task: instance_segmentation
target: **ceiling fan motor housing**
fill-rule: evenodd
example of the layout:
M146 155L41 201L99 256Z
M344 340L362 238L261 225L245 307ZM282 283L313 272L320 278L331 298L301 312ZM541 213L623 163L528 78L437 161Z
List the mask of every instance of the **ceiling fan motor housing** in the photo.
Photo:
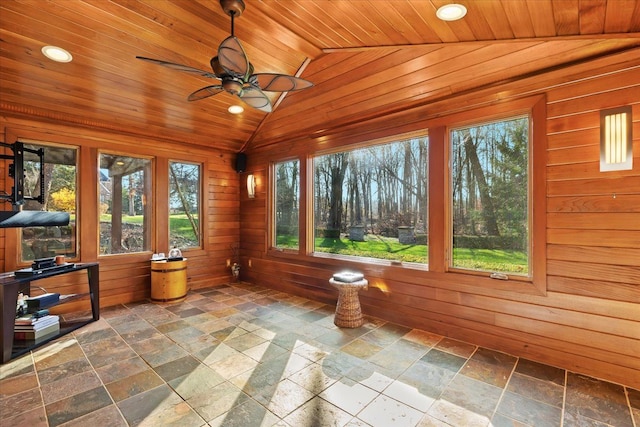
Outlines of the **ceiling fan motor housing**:
M232 77L228 77L223 79L222 84L223 89L230 93L234 95L238 95L242 92L243 86L243 81L239 80Z

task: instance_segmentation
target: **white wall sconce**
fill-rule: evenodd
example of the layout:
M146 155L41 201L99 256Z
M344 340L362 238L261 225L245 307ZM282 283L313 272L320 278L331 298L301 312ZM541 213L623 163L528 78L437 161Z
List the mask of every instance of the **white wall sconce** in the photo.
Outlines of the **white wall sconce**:
M255 198L255 177L252 173L247 176L247 189L248 197L251 198Z
M600 171L631 170L633 166L632 112L631 105L612 109L602 110L600 118Z

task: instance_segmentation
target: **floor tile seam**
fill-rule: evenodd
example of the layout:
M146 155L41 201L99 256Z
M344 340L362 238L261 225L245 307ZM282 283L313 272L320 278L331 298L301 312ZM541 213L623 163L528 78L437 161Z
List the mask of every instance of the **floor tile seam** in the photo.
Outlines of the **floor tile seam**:
M135 350L124 338L121 334L110 325L110 326L136 356L147 366L148 370L152 371L163 383L148 390L143 391L142 393L152 390L163 385L167 385L169 387L173 390L166 380L160 375L158 373L152 365L144 358L142 354ZM87 356L82 346L80 346L87 361L98 377L103 385L103 386L116 407L118 407L118 410L125 420L124 416L121 412L115 400L109 391L107 384L111 384L129 377L125 377L120 379L106 384L98 374L97 370L91 362ZM157 332L162 335L168 338L163 332L157 330L156 327ZM137 396L139 393L130 397ZM152 339L151 337L146 339ZM151 326L155 328L152 324Z
M48 423L49 421L49 414L46 408L51 405L65 400L70 399L85 393L88 391L93 390L98 388L102 388L108 396L112 404L105 406L103 406L92 411L86 413L80 416L67 421L66 423L100 410L108 406L114 406L122 418L122 419L126 421L126 419L124 416L106 385L99 376L93 365L90 366L93 372L100 382L100 385L89 390L85 390L47 403L44 402L44 397L42 394L42 389L40 388L41 397L43 405L42 406Z
M564 401L564 396L561 404L562 405L558 406L532 397L526 396L513 390L508 390L509 384L513 375L518 372L513 372L506 385L505 386L505 391L515 394L525 399L546 405L555 408L562 410L562 408ZM565 391L565 386L560 386L556 383L548 382L559 387L563 388L563 396ZM544 382L548 381L543 380L533 377L527 376L530 378ZM517 373L520 374L522 373Z
M628 388L621 384L616 383L587 375L585 374L567 370L565 370L565 393L563 413L563 419L566 411L566 397L569 390L568 379L569 375L575 375L583 377L592 380L609 384L613 384L619 386L623 388L623 392L625 396L625 404L620 405L627 408L633 426L635 422L633 414L633 409L628 398L626 389ZM582 414L581 416L598 423L609 426L607 422ZM604 399L598 396L592 396L593 398L600 402L608 403L611 399ZM612 402L616 405L620 404L617 402Z
M563 427L564 425L565 418L566 412L566 404L568 384L568 376L569 372L565 368L564 372L563 393L562 403L561 414L561 423L559 427Z
M35 409L41 406L46 415L46 405L44 399L44 395L42 390L42 386L36 365L35 360L34 354L33 354L35 350L30 350L27 356L31 359L31 363L33 367L33 371L36 377L37 386L38 390L38 394L40 397L40 404L33 407L25 410L18 413L14 413L10 418L26 413ZM4 396L2 400L31 390L24 390L18 393L13 394L5 397ZM15 376L11 378L16 378ZM21 376L26 374L22 374Z
M248 400L250 400L259 405L274 416L280 421L284 421L284 417L281 418L266 406L259 401L251 395L248 394L241 390L240 391L246 395ZM246 403L246 401L242 402L225 412L225 414L229 413L233 409L237 407ZM299 409L299 408L304 405L300 405L288 413L285 417L289 415ZM313 399L314 398L312 398L305 402L305 404L309 401ZM262 396L262 394L258 394L257 396Z
M438 342L434 344L432 348L445 353L465 359L465 363L468 362L480 347L481 346L474 346L476 347L473 351L468 357L457 354L449 348L437 347L440 342L449 337L442 337Z
M438 397L434 398L423 393L419 391L417 387L411 385L403 382L399 378L394 380L390 383L382 390L378 392L379 394L401 403L412 408L417 410L423 413L423 414L427 414L428 410L439 400L442 395L444 391L440 393ZM417 393L423 396L432 401L427 408L423 411L423 410L405 402L403 402L390 395L385 393L396 381L402 382L402 384L406 385L415 389Z
M375 390L373 390L377 393L375 397L357 413L354 417L357 417L360 421L359 415L367 409L375 400L381 396L383 396L401 405L408 407L417 411L423 414L418 422L426 415L428 411L440 398L435 399L425 396L433 400L425 410L418 408L408 403L402 401L394 397L384 393L384 391L379 392ZM386 390L391 384L384 389Z
M631 404L631 402L629 394L628 387L624 386L624 393L626 398L627 406L628 406L632 424L635 427L639 427L638 424L640 423L640 419L639 419L637 424L633 413L633 407Z
M516 357L516 361L512 367L510 374L503 388L502 388L500 396L492 412L490 420L490 423L498 412L498 409L504 398L508 390L509 385L512 379L519 361L521 359L518 357ZM508 418L512 419L512 417L505 414L500 414ZM525 396L521 396L525 398Z

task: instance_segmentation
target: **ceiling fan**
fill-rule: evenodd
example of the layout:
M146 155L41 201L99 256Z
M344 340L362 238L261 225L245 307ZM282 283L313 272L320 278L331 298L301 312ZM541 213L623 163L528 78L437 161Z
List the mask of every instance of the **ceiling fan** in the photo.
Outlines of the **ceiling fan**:
M244 0L220 0L220 4L224 12L231 17L231 35L224 40L218 48L217 55L210 59L210 64L213 72L205 71L188 66L140 56L136 56L136 58L181 71L206 77L220 80L220 84L210 85L197 90L189 95L187 99L191 101L200 100L217 94L224 91L237 96L249 106L268 113L272 111L272 103L263 91L278 92L295 91L312 87L313 83L298 77L274 73L254 73L254 67L249 61L240 42L234 35L234 18L241 16L245 8Z

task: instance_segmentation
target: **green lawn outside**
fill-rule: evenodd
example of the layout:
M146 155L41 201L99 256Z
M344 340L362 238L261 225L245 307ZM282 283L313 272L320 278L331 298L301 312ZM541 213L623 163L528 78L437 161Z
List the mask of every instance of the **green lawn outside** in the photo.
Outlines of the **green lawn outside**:
M343 238L316 238L315 245L315 250L319 252L390 260L395 261L421 263L428 264L428 245L409 245L397 243L399 239L368 235L363 243ZM478 270L511 273L526 274L528 269L527 255L523 252L510 250L455 248L454 252L455 267ZM278 247L285 248L298 248L298 242L297 237L280 235L278 239Z
M170 215L169 219L170 223L170 229L172 234L180 236L187 239L193 239L194 235L192 227L188 217L184 214L176 214L174 215ZM123 223L142 225L143 221L143 215L130 216L128 215L123 215L122 219ZM111 222L111 214L103 214L99 217L101 222Z
M315 245L315 251L350 256L367 257L404 262L421 263L428 264L428 246L400 244L398 239L372 235L367 235L364 242L352 241L346 238L316 238ZM527 254L521 251L485 249L455 248L454 252L454 267L487 271L526 274L528 270ZM193 237L193 231L186 215L170 215L170 229L173 234L189 239ZM281 248L298 248L298 236L291 236L279 235L277 245ZM142 224L142 215L133 216L124 215L123 223ZM111 214L102 214L100 218L101 222L111 222Z

